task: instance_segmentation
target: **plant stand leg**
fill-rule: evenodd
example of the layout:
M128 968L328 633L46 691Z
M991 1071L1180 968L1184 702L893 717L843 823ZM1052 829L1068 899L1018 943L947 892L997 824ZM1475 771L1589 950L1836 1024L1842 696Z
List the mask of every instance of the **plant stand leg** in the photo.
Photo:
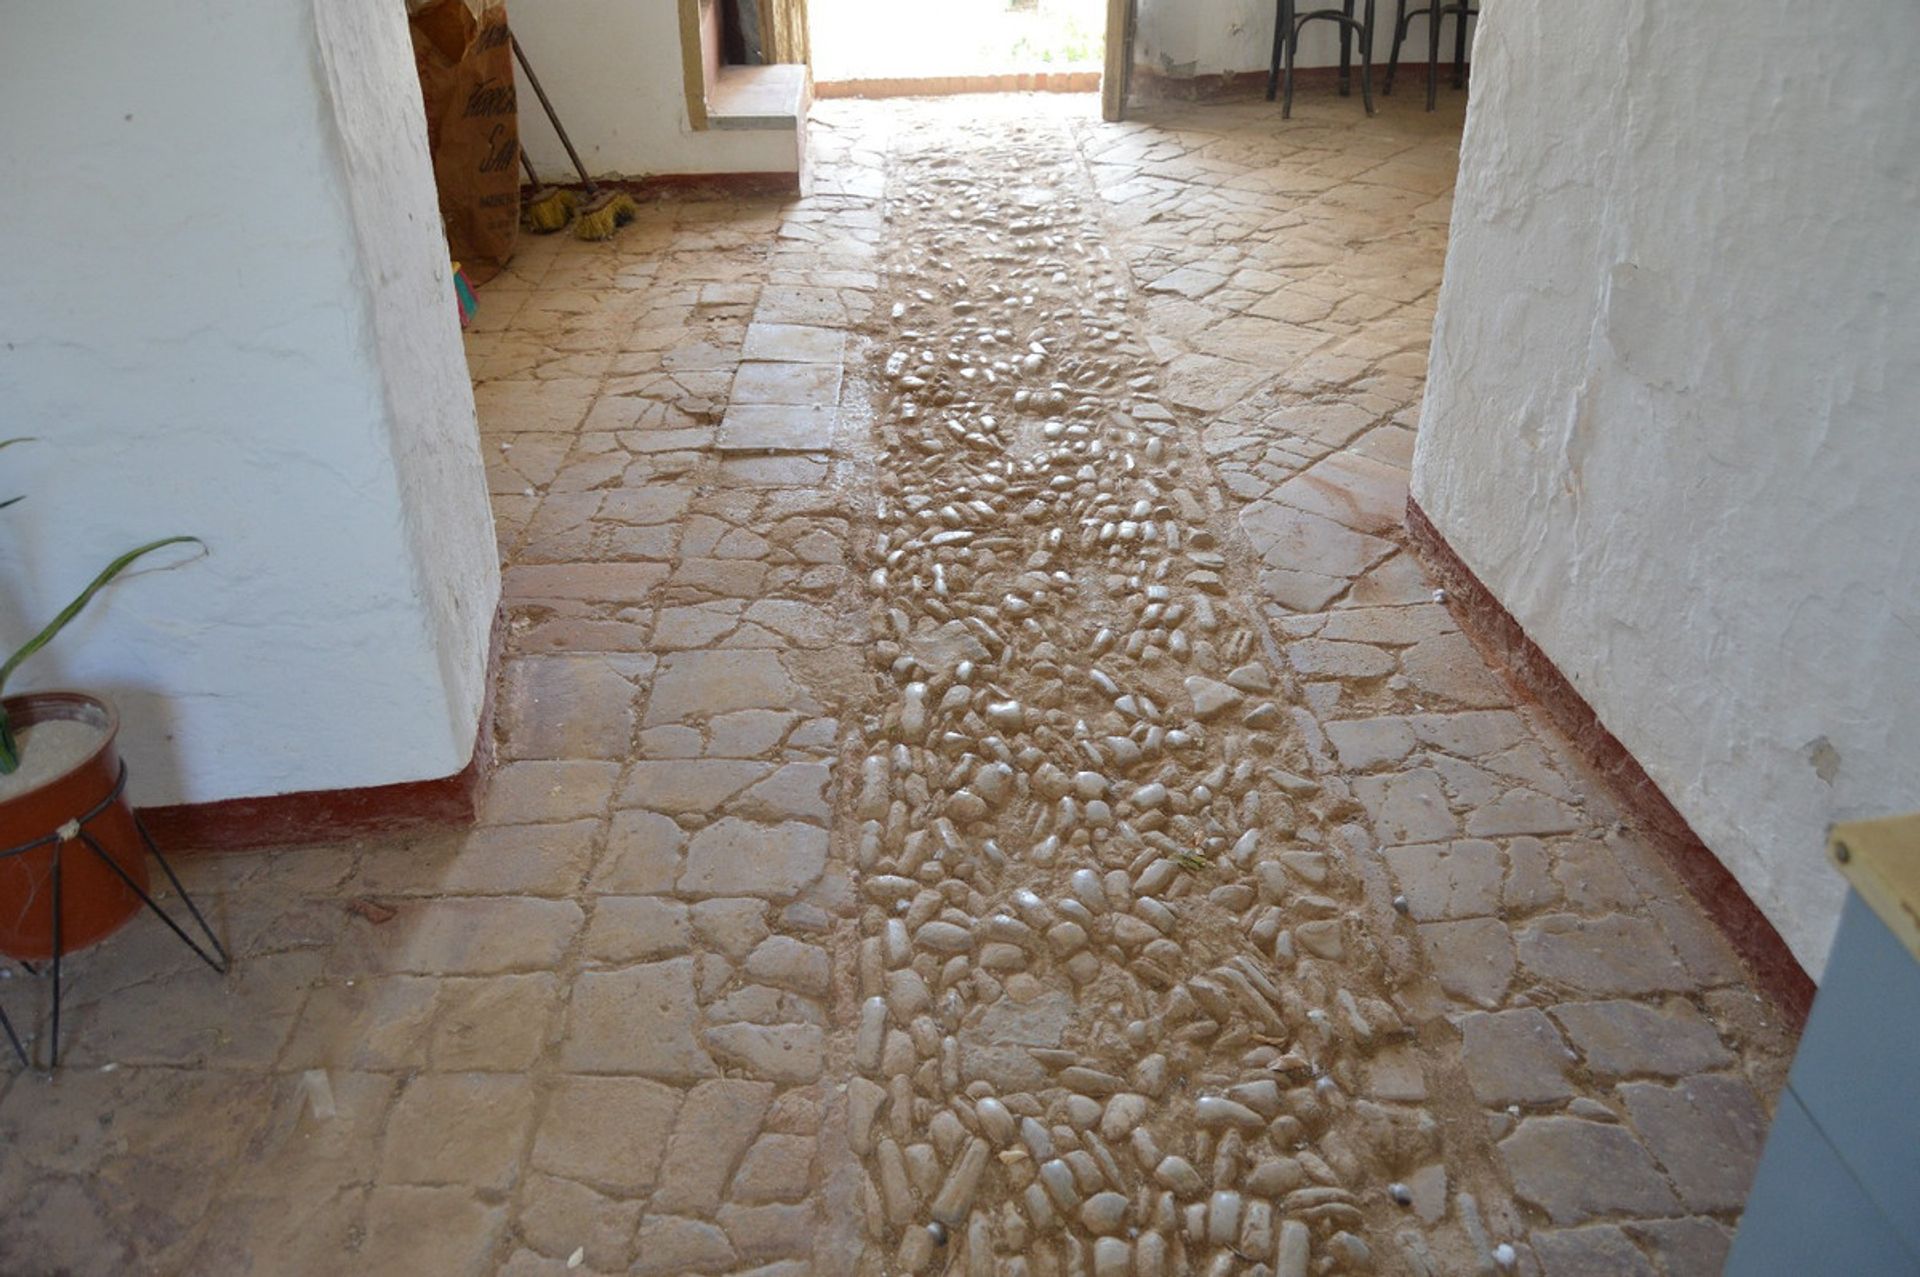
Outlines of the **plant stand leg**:
M137 894L145 906L162 920L184 944L209 967L224 975L230 968L230 959L190 896L181 885L177 876L136 815L133 820L149 852L156 859L212 950L211 955L103 849L91 834L82 830L80 838L94 854L120 878L122 882Z
M52 933L53 938L51 1031L50 1042L49 1071L58 1066L59 1037L62 993L63 923L63 874L62 870L65 839L55 845L53 858Z
M0 1008L0 1030L4 1030L5 1035L19 1058L23 1067L30 1068L31 1064L29 1057L21 1040L18 1036L4 1010Z
M52 857L51 926L52 947L51 966L52 997L48 1054L48 1070L58 1067L63 985L64 931L64 858L69 842L80 842L103 864L208 967L223 975L229 972L232 960L137 813L128 811L146 852L156 860L205 942L204 948L102 845L88 829L87 824L120 799L127 783L127 771L123 762L116 787L102 802L72 825L2 854L8 855L51 844ZM0 1027L26 1066L31 1068L31 1058L7 1017L0 1010ZM32 975L39 972L24 961L21 965Z

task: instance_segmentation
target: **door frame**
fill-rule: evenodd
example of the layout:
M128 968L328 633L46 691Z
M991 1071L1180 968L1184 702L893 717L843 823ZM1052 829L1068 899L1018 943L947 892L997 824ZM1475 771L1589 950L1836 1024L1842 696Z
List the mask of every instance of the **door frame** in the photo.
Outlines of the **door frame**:
M1124 118L1130 87L1133 56L1133 44L1137 15L1137 0L1107 0L1103 70L1101 82L1102 118L1109 122L1119 122Z

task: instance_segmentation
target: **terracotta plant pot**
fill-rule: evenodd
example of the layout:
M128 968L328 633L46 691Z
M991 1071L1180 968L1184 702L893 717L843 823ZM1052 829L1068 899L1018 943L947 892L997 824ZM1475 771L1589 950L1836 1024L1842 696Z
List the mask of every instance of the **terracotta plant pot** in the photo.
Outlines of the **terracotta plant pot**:
M141 898L80 839L60 845L52 844L0 859L0 953L21 960L43 960L54 956L53 877L56 852L61 858L61 950L67 954L101 940L122 926L142 907ZM86 723L100 730L98 743L83 760L25 792L0 801L0 851L37 840L86 815L116 791L121 766L115 746L119 724L115 711L103 701L75 693L40 693L5 699L4 707L16 731L35 723L62 719ZM85 830L144 892L149 883L146 850L123 793L85 825Z

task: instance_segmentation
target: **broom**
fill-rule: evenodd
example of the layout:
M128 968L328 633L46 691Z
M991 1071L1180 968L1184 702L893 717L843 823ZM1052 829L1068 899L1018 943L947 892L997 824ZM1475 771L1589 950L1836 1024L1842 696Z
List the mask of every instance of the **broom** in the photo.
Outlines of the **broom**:
M573 163L585 189L585 202L579 207L575 233L581 240L604 240L612 237L620 227L636 218L638 209L631 196L619 191L602 191L589 176L557 114L517 40L510 32L510 39L515 57Z
M544 188L541 183L523 146L520 153L528 178L534 189L523 211L523 218L529 230L541 234L553 233L565 227L576 211L578 200L574 192L563 188Z

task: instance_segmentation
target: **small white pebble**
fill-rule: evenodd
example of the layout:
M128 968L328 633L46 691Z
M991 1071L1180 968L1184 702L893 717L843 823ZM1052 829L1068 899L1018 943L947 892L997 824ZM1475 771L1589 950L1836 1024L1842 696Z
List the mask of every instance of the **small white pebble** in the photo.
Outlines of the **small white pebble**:
M582 1266L585 1256L584 1247L578 1247L569 1255L566 1265L569 1270L576 1269Z
M1502 1242L1493 1249L1493 1259L1500 1268L1507 1269L1513 1268L1517 1260L1517 1255L1512 1245Z
M1432 601L1437 604L1445 604L1447 600L1447 594L1445 590L1436 588L1432 593Z
M103 1073L110 1073L116 1071L119 1066L116 1062L109 1062L101 1066L99 1071Z

